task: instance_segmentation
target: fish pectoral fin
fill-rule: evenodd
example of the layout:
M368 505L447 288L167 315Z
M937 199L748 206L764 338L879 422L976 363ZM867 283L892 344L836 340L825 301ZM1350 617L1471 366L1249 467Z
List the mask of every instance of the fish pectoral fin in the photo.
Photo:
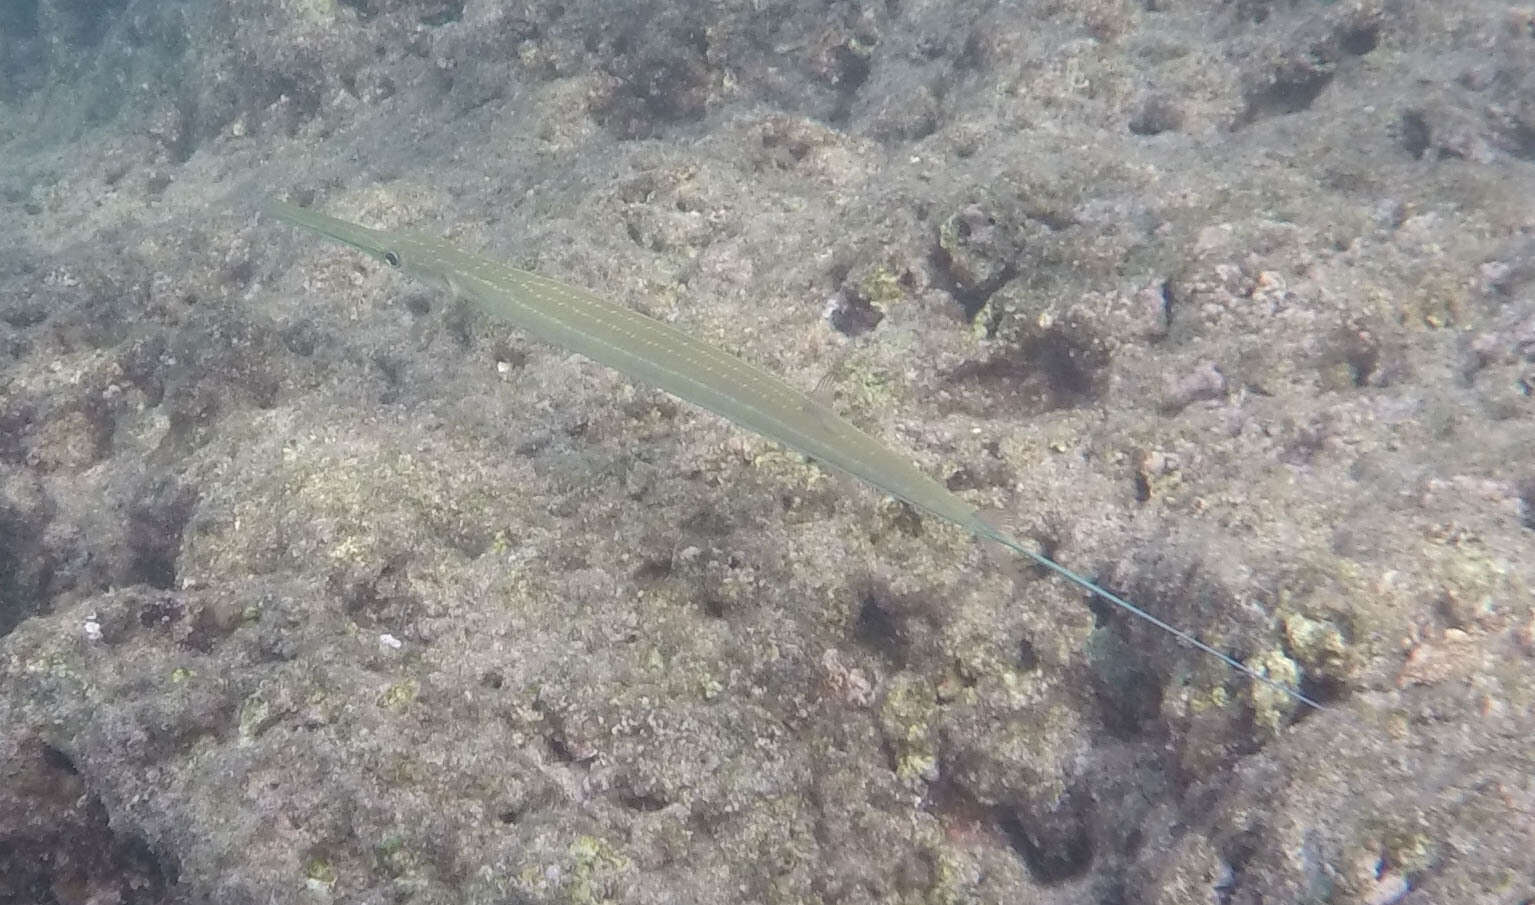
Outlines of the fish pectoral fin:
M838 351L829 364L826 370L818 380L809 395L813 398L829 406L831 399L836 379L840 376L853 351L852 345L850 344Z

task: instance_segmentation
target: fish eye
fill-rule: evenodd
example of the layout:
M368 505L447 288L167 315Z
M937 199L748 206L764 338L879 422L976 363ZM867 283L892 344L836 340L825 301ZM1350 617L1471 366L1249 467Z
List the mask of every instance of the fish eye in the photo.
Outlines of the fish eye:
M392 267L396 267L400 266L401 260L398 254L391 250L386 250L382 256L383 260Z

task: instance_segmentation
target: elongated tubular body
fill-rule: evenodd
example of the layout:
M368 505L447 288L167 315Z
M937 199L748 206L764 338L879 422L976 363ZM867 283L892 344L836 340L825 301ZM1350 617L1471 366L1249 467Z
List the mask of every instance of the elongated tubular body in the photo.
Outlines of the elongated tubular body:
M457 249L441 241L405 233L376 230L273 199L266 208L273 216L356 248L389 265L449 287L496 319L681 398L856 478L888 494L1027 557L1087 591L1219 659L1240 672L1311 707L1321 709L1320 704L1275 681L1030 548L983 519L977 509L914 466L911 461L865 433L830 408L772 374L671 326L579 288Z

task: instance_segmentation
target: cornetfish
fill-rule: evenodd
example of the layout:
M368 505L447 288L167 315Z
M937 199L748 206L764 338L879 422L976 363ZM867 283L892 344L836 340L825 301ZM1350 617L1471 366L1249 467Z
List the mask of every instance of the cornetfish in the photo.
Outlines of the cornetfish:
M910 460L862 431L826 405L770 373L667 324L564 283L457 249L444 242L408 233L369 228L272 198L265 209L273 216L354 248L390 266L443 285L492 316L551 344L576 353L707 410L866 483L913 506L1026 557L1082 589L1218 659L1239 672L1310 707L1323 710L1319 703L1263 674L1036 551L987 521L974 507L917 468Z

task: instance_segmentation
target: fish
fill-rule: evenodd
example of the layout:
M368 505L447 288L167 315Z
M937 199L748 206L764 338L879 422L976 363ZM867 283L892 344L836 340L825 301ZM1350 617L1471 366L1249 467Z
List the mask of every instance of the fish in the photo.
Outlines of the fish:
M676 327L572 285L461 250L444 241L412 233L371 228L270 197L264 209L274 218L349 246L389 266L448 289L492 317L552 345L573 352L722 417L966 531L1016 553L1092 595L1169 634L1254 680L1315 711L1325 709L1319 702L1245 664L1030 547L984 518L979 510L916 467L912 460L866 433L825 404L777 376Z

